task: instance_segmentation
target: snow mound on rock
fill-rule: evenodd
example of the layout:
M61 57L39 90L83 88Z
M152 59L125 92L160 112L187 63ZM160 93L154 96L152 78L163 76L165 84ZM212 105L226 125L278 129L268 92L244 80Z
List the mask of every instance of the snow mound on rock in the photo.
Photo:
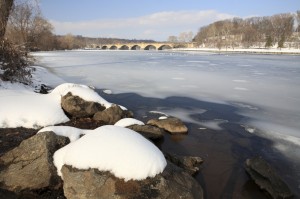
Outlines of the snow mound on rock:
M107 108L111 107L111 103L108 102L100 96L99 95L99 94L95 92L93 87L88 86L79 84L65 83L56 87L51 93L52 94L57 94L61 96L63 96L70 92L74 95L80 97L86 101L90 101L97 102L103 105Z
M118 121L118 122L114 124L115 126L126 127L134 125L145 125L143 122L133 118L125 118Z
M167 163L161 151L152 143L137 133L129 129L111 125L107 125L98 128L90 132L78 140L69 144L55 152L54 157L54 163L57 168L59 174L61 177L61 169L64 164L80 169L86 169L95 168L101 171L109 171L117 177L120 178L124 178L126 182L131 179L138 180L146 179L148 177L153 177L163 171Z

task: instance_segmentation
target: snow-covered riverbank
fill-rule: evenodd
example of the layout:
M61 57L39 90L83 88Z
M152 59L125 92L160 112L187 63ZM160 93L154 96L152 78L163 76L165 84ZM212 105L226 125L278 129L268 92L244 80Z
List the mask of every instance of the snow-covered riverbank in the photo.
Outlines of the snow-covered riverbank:
M293 49L283 48L282 49L276 48L254 48L256 49L251 48L247 49L235 48L236 49L228 48L220 48L222 49L214 48L174 48L176 49L172 49L172 51L193 51L204 52L223 53L232 53L251 54L283 54L300 55L300 49Z
M206 161L211 162L215 165L224 165L219 170L226 180L212 179L211 172L215 173L216 169L204 169L202 174L207 181L207 187L213 187L221 182L220 190L207 191L211 193L220 193L229 181L232 164L236 164L236 158L239 160L250 154L272 154L270 159L275 162L282 159L276 149L280 149L282 153L293 160L299 150L289 143L295 143L297 125L293 122L297 117L296 97L298 96L297 87L298 66L295 62L299 56L238 56L221 56L207 53L201 56L197 53L141 52L103 52L56 52L38 53L42 65L49 67L56 75L50 75L49 71L39 66L34 75L34 82L47 84L54 87L65 81L95 86L98 88L109 89L116 95L109 95L113 98L123 95L120 93L133 92L146 96L150 96L153 98L143 98L139 104L136 98L132 99L133 106L143 119L147 115L143 113L143 108L148 112L159 111L169 115L177 116L190 124L193 128L179 144L187 153L200 155L207 154ZM258 127L262 129L269 127L267 137L276 142L271 145L262 145L256 136L259 131ZM14 86L2 82L2 86L11 90L16 90L16 94L22 94L17 90L24 89L22 85ZM293 164L284 163L293 175ZM219 100L221 104L204 102L204 99L214 101ZM154 101L156 105L147 107L147 101ZM298 186L298 180L292 179L294 188ZM277 131L286 132L275 139ZM243 141L236 143L240 135L243 135ZM239 150L237 154L231 150L238 146ZM180 103L175 102L173 96L178 96ZM245 122L234 118L248 118ZM178 141L170 146L178 148ZM167 148L169 143L165 143L162 148ZM244 131L241 124L247 124ZM291 142L282 142L282 140L290 140ZM230 162L227 167L223 164ZM130 97L123 98L130 101ZM35 90L26 86L26 89ZM287 179L292 175L288 174Z

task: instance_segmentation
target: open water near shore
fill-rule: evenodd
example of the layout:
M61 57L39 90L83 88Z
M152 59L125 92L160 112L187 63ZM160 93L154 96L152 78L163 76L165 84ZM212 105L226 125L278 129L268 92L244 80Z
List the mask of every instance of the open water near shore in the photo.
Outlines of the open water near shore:
M254 184L250 181L244 169L244 162L247 158L260 155L265 158L280 174L296 195L296 198L300 196L300 91L300 56L284 55L260 55L220 54L193 52L151 51L64 51L60 52L41 52L33 54L38 58L38 64L47 67L58 76L68 82L80 83L95 86L100 95L109 101L120 104L133 111L138 119L146 121L163 113L181 118L189 127L189 135L175 136L166 135L157 145L164 151L184 155L194 155L202 157L204 161L202 168L196 178L204 188L206 198L265 198ZM57 82L47 82L55 87ZM113 94L106 94L106 89L110 90Z

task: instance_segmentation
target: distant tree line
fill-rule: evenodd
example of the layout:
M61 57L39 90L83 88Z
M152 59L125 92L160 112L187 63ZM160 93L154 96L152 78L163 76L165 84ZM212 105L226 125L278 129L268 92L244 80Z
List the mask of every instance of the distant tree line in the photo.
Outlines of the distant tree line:
M300 48L300 11L297 11L296 14L286 13L263 17L254 17L245 19L237 18L226 20L218 21L206 26L200 28L193 41L197 43L200 46L205 47L226 48L231 48L242 47L246 48L253 47L259 47L257 48L276 46L279 48L283 48L288 43L287 47L293 47Z
M177 36L172 35L168 37L167 41L173 43L174 43L174 48L183 48L187 47L187 43L192 42L193 40L194 35L192 31L188 31L190 32L182 32Z

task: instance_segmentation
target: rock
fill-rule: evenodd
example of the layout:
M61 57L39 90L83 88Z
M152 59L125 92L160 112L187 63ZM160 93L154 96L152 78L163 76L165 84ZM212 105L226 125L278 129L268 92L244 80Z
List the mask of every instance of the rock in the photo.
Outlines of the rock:
M93 119L98 121L102 121L106 124L112 125L116 123L118 121L123 118L130 117L132 114L132 112L125 110L127 111L122 110L118 105L113 104L111 107L106 109L107 110L97 112L94 116Z
M39 189L47 187L54 187L61 183L61 179L57 174L57 170L53 163L53 155L56 150L64 146L69 143L69 139L65 137L55 135L53 132L46 132L44 133L37 134L32 137L22 141L20 145L12 150L6 153L0 157L0 188L6 189L11 191L18 192L25 189Z
M180 119L172 117L169 117L165 119L152 119L147 122L147 124L151 125L156 126L165 130L171 133L172 134L183 134L188 132L188 128L185 125Z
M293 196L293 195L288 187L277 174L273 168L263 159L260 157L254 157L256 158L247 159L245 164L246 164L245 168L247 172L250 176L253 181L263 190L267 192L271 197L275 199L284 198L289 198Z
M105 107L98 103L97 102L87 101L84 100L78 96L74 96L71 92L69 92L64 96L62 97L61 101L61 105L63 109L69 116L77 118L89 117L93 116L96 112L105 110Z
M52 88L44 84L42 84L40 85L35 87L35 92L37 93L44 94L48 94L49 92Z
M131 129L139 133L145 137L149 139L158 139L163 137L163 130L157 127L149 125L133 125L126 127L130 129Z
M182 168L191 175L194 175L199 171L199 167L203 162L202 158L198 157L190 156L180 156L173 154L166 154L165 156L167 160L168 160L181 168Z
M159 174L152 178L147 178L147 179L138 181L132 180L126 182L122 179L117 178L109 172L103 172L96 169L82 170L75 169L70 166L63 165L62 172L64 180L64 192L66 197L70 199L96 199L100 198L111 199L125 199L129 198L136 199L146 199L150 198L165 199L170 198L203 199L203 192L201 187L195 179L181 169L169 162L163 173Z

